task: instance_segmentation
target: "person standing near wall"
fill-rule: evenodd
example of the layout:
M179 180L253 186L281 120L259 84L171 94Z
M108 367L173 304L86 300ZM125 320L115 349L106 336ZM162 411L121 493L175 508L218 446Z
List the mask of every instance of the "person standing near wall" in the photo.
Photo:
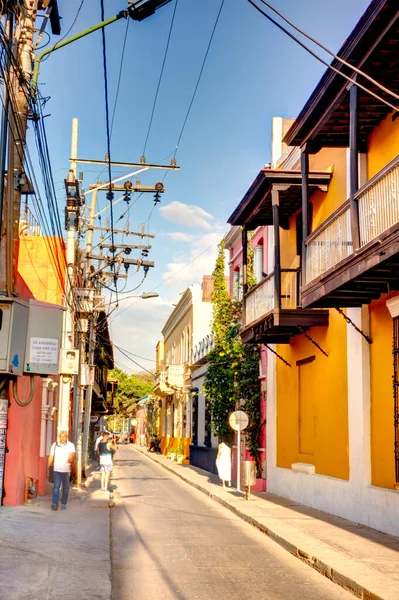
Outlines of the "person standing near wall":
M69 494L71 473L74 469L76 449L73 443L68 440L68 435L67 431L61 431L59 435L59 442L52 445L48 459L48 474L51 466L53 468L54 486L52 496L52 502L51 506L52 510L58 510L60 490L62 486L61 509L65 510L67 503Z

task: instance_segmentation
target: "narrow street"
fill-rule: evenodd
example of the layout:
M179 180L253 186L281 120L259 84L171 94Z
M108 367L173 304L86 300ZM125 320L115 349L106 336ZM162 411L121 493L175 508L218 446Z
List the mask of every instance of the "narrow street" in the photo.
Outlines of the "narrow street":
M111 545L113 600L193 599L266 600L350 600L353 596L316 572L239 518L149 460L131 447L120 445L116 457L113 484L121 503L111 511Z

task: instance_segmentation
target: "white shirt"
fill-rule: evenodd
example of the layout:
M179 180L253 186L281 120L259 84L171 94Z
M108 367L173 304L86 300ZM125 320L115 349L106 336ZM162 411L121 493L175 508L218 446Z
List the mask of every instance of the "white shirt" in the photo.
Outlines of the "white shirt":
M71 465L68 461L70 454L75 452L75 445L71 442L67 441L66 444L61 445L59 444L53 443L51 449L51 454L53 458L54 471L61 472L71 472Z
M97 452L99 443L103 440L103 436L101 435L98 437L97 438L95 442L95 449L94 447L95 452Z

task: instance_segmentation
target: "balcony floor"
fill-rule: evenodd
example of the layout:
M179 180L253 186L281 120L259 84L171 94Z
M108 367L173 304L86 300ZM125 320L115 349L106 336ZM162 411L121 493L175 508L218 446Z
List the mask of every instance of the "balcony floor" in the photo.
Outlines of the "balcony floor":
M243 328L240 333L243 343L285 344L289 343L291 338L302 333L301 329L306 330L312 327L321 326L328 326L329 316L328 310L321 310L303 309L299 308L297 309L276 309L254 322Z
M301 291L302 307L309 308L358 307L378 299L382 294L399 290L399 225L396 225L383 234L303 287Z

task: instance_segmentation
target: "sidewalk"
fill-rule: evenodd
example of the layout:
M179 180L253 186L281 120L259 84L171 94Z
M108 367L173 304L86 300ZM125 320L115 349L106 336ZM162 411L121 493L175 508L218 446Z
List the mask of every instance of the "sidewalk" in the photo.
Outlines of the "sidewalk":
M51 495L39 497L30 504L18 507L0 507L0 577L1 581L0 598L7 600L74 600L82 598L86 600L109 600L111 595L110 534L108 496L99 490L99 473L92 472L86 481L86 487L79 491L71 488L70 495L66 511L51 511Z
M266 492L253 494L250 501L245 501L242 494L233 489L223 488L218 477L195 467L179 465L158 454L151 453L138 446L130 446L226 507L248 522L263 531L283 547L338 584L353 592L356 596L365 600L399 600L399 539L320 511L318 511Z

